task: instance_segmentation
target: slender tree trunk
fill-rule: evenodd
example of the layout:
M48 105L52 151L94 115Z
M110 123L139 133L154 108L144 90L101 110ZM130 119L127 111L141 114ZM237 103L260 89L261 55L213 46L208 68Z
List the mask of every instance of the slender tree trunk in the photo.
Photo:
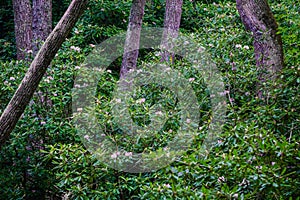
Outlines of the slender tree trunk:
M51 32L52 30L52 0L33 0L32 7L33 15L32 19L33 39L33 50L35 56L37 52L40 48L42 44L46 39Z
M30 0L13 0L14 17L15 27L15 33L17 52L17 59L20 60L26 59L25 58L29 50L32 50L32 10L30 2Z
M267 80L274 80L277 78L278 74L284 66L284 60L282 42L281 36L277 34L278 26L269 6L267 0L236 0L237 9L241 17L243 23L247 30L251 31L253 33L254 43L253 43L255 52L256 64L258 68L259 72L259 82L257 86L257 93L259 97L266 96L261 93L269 91L263 91L262 84Z
M133 0L132 6L131 8L129 22L128 26L126 39L125 44L123 57L122 64L120 72L120 78L124 77L127 72L131 69L135 69L136 67L139 52L140 36L140 35L144 13L144 9L146 1L147 0Z
M179 30L181 18L183 0L166 0L166 8L164 22L164 29L162 41L162 46L165 50L162 52L162 56L161 60L164 61L173 63L175 55L169 52L169 49L171 52L173 47L171 39L176 38L177 38Z
M33 38L32 42L33 50L33 55L35 56L44 42L52 31L52 0L32 0L32 26ZM49 94L39 91L38 91L34 94L38 97L40 105L44 106L44 107L49 109L52 107L52 103L49 98Z
M2 146L5 142L14 128L20 117L24 111L43 76L55 55L61 46L68 34L70 32L80 16L83 12L89 0L73 0L70 5L66 12L55 28L51 33L32 62L29 68L17 90L2 114L0 118L0 146Z

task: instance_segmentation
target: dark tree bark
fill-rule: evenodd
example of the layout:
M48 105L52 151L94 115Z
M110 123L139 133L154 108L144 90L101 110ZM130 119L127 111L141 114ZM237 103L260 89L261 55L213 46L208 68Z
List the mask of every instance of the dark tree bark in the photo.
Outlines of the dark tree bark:
M247 30L251 31L253 33L254 43L253 43L255 52L256 64L258 68L259 72L259 80L257 92L258 96L262 98L262 93L263 91L261 87L263 82L267 80L274 80L277 78L278 74L284 66L284 60L282 42L281 36L277 34L278 26L269 6L267 0L236 0L237 8L240 15L242 21Z
M32 3L32 19L33 39L33 52L35 56L37 52L40 48L42 44L46 39L51 32L52 30L52 0L33 0Z
M39 50L44 41L45 41L51 32L52 30L52 0L32 0L32 27L33 37L32 41L33 51L33 56L35 56ZM34 94L38 96L39 102L42 106L44 106L49 109L50 109L52 104L51 102L48 94L40 91L38 91Z
M129 21L126 38L123 57L122 64L120 72L120 78L124 77L127 72L131 69L136 69L137 59L138 59L140 39L140 35L144 13L144 9L146 1L147 0L133 0L132 6L131 8Z
M5 142L14 128L20 117L24 111L43 76L55 55L61 46L63 42L77 21L80 16L83 12L89 0L73 0L70 5L66 12L55 28L51 33L32 62L29 68L17 90L2 114L0 118L0 146L2 146Z
M32 50L32 16L30 0L13 0L14 17L15 27L15 33L17 52L17 59L20 60L26 59L25 58L29 50Z
M166 50L162 52L162 57L161 61L164 61L173 63L174 59L174 54L170 53L168 50L172 50L173 46L171 41L173 38L177 38L179 30L181 18L183 0L166 0L166 8L164 22L164 30L162 38L162 47Z

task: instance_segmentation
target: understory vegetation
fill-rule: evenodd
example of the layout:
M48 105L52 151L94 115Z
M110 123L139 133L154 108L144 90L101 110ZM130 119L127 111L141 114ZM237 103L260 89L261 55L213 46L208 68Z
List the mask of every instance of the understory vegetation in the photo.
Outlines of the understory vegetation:
M200 73L194 72L183 59L176 60L172 68L178 69L189 82L197 97L201 114L201 129L186 152L172 164L154 172L132 174L112 169L102 163L84 146L72 120L72 88L76 87L73 82L88 54L99 44L106 39L126 30L128 22L131 1L107 1L93 0L57 54L29 105L19 121L9 140L0 150L0 199L21 199L25 196L29 199L196 199L300 199L300 139L300 94L299 90L300 78L300 14L299 3L290 0L282 1L269 1L272 10L279 26L279 31L282 36L285 59L285 66L277 80L266 82L264 86L270 88L271 94L265 100L256 97L255 89L258 79L251 34L246 32L235 7L235 1L184 1L180 31L192 38L204 48L220 72L225 86L226 108L226 121L214 144L209 152L203 156L200 152L211 117L211 103L208 98L210 94ZM121 137L119 145L131 151L143 151L150 143L154 148L163 146L178 129L178 115L170 119L161 131L153 137L136 144L129 143L115 127L111 126L111 100L118 80L122 58L118 58L103 74L98 83L98 109L99 119L106 132L116 138ZM21 81L30 64L25 61L17 61L13 35L13 22L4 20L9 14L9 6L2 9L0 15L0 22L7 34L0 33L0 113L2 113ZM139 125L147 125L147 111L162 95L170 97L161 103L170 110L176 110L176 100L172 91L159 89L156 84L140 88L132 102L144 98L143 104L134 104L130 109L132 120ZM164 3L159 0L153 0L146 4L143 27L163 27L164 13ZM155 63L159 60L155 51L150 49L140 52L138 63ZM61 13L56 12L54 20L59 20ZM68 1L63 1L62 7L68 6Z

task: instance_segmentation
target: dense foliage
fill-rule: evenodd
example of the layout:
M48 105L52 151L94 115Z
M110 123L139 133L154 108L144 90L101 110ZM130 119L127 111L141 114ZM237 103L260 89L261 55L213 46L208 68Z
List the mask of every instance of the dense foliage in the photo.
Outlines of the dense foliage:
M183 9L181 31L190 36L206 48L222 74L226 88L227 108L226 122L216 144L205 157L200 156L199 150L203 140L203 135L199 134L188 151L179 159L169 166L152 173L131 174L111 169L99 162L83 145L71 119L71 90L74 86L74 79L86 55L92 51L94 45L126 29L131 5L130 1L113 1L93 0L83 16L59 51L48 70L30 104L21 118L10 139L0 151L0 199L40 199L44 198L71 199L291 199L300 199L300 155L299 151L300 127L299 111L300 107L299 85L300 81L300 52L299 5L293 1L269 1L278 23L283 40L286 66L277 81L267 85L275 86L267 102L257 98L254 91L257 80L257 71L254 58L251 35L244 30L233 1L185 1ZM13 22L5 19L12 15L11 1L7 0L7 5L1 6L0 19L1 32L0 44L1 65L0 72L0 114L2 112L27 70L29 64L24 61L15 61L15 51L13 33ZM116 86L121 59L117 59L99 81L100 114L103 126L109 123L111 94ZM192 80L191 84L201 104L202 120L204 132L209 121L209 101L204 100L208 95L200 74L194 72L184 63L178 60L173 67L182 71L186 78ZM147 2L143 26L158 27L163 26L164 2L160 0L155 0ZM131 107L131 113L136 122L142 124L140 116L146 114L142 106ZM147 51L142 53L139 63L152 62L156 59L155 52ZM62 14L58 5L67 5L69 1L55 0L54 25ZM157 94L147 93L145 88L140 89L146 100L144 108L157 98ZM176 118L161 133L167 136L169 128L176 130ZM165 139L158 136L154 139L159 145ZM174 109L172 102L169 109Z

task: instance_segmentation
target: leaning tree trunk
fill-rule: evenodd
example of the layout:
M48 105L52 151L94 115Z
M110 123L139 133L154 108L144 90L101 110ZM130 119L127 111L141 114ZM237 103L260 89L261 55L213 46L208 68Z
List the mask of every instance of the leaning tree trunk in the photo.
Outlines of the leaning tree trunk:
M32 3L33 18L32 19L33 40L33 52L35 56L37 52L40 48L42 44L47 38L51 32L52 30L52 0L33 0Z
M120 76L121 78L125 76L127 72L131 69L135 69L136 67L139 52L140 36L142 24L142 22L144 14L144 9L146 1L147 0L133 0L132 6L131 8L129 21L126 38L123 57L122 64L120 72Z
M70 5L66 12L55 28L51 33L32 62L29 68L17 90L2 114L0 118L0 146L2 146L7 139L14 128L20 117L24 111L43 76L55 55L61 46L63 42L77 21L80 16L83 12L89 0L73 0Z
M15 33L17 52L17 60L21 60L25 59L27 54L29 50L32 50L32 16L30 0L13 0L14 17L15 29Z
M172 51L173 46L172 44L172 40L173 38L177 38L179 30L181 18L183 0L166 0L166 6L164 22L164 30L162 38L162 42L161 44L163 49L166 49L162 52L162 56L161 61L172 62L173 64L175 55L174 54L169 52L168 50Z
M269 6L267 0L236 0L237 9L241 17L241 19L247 30L251 31L253 35L254 41L254 47L256 63L259 71L259 76L258 78L259 82L257 85L257 93L260 98L262 98L268 91L262 88L262 83L266 82L266 80L275 80L280 72L284 65L283 51L282 44L281 36L277 34L278 26Z

